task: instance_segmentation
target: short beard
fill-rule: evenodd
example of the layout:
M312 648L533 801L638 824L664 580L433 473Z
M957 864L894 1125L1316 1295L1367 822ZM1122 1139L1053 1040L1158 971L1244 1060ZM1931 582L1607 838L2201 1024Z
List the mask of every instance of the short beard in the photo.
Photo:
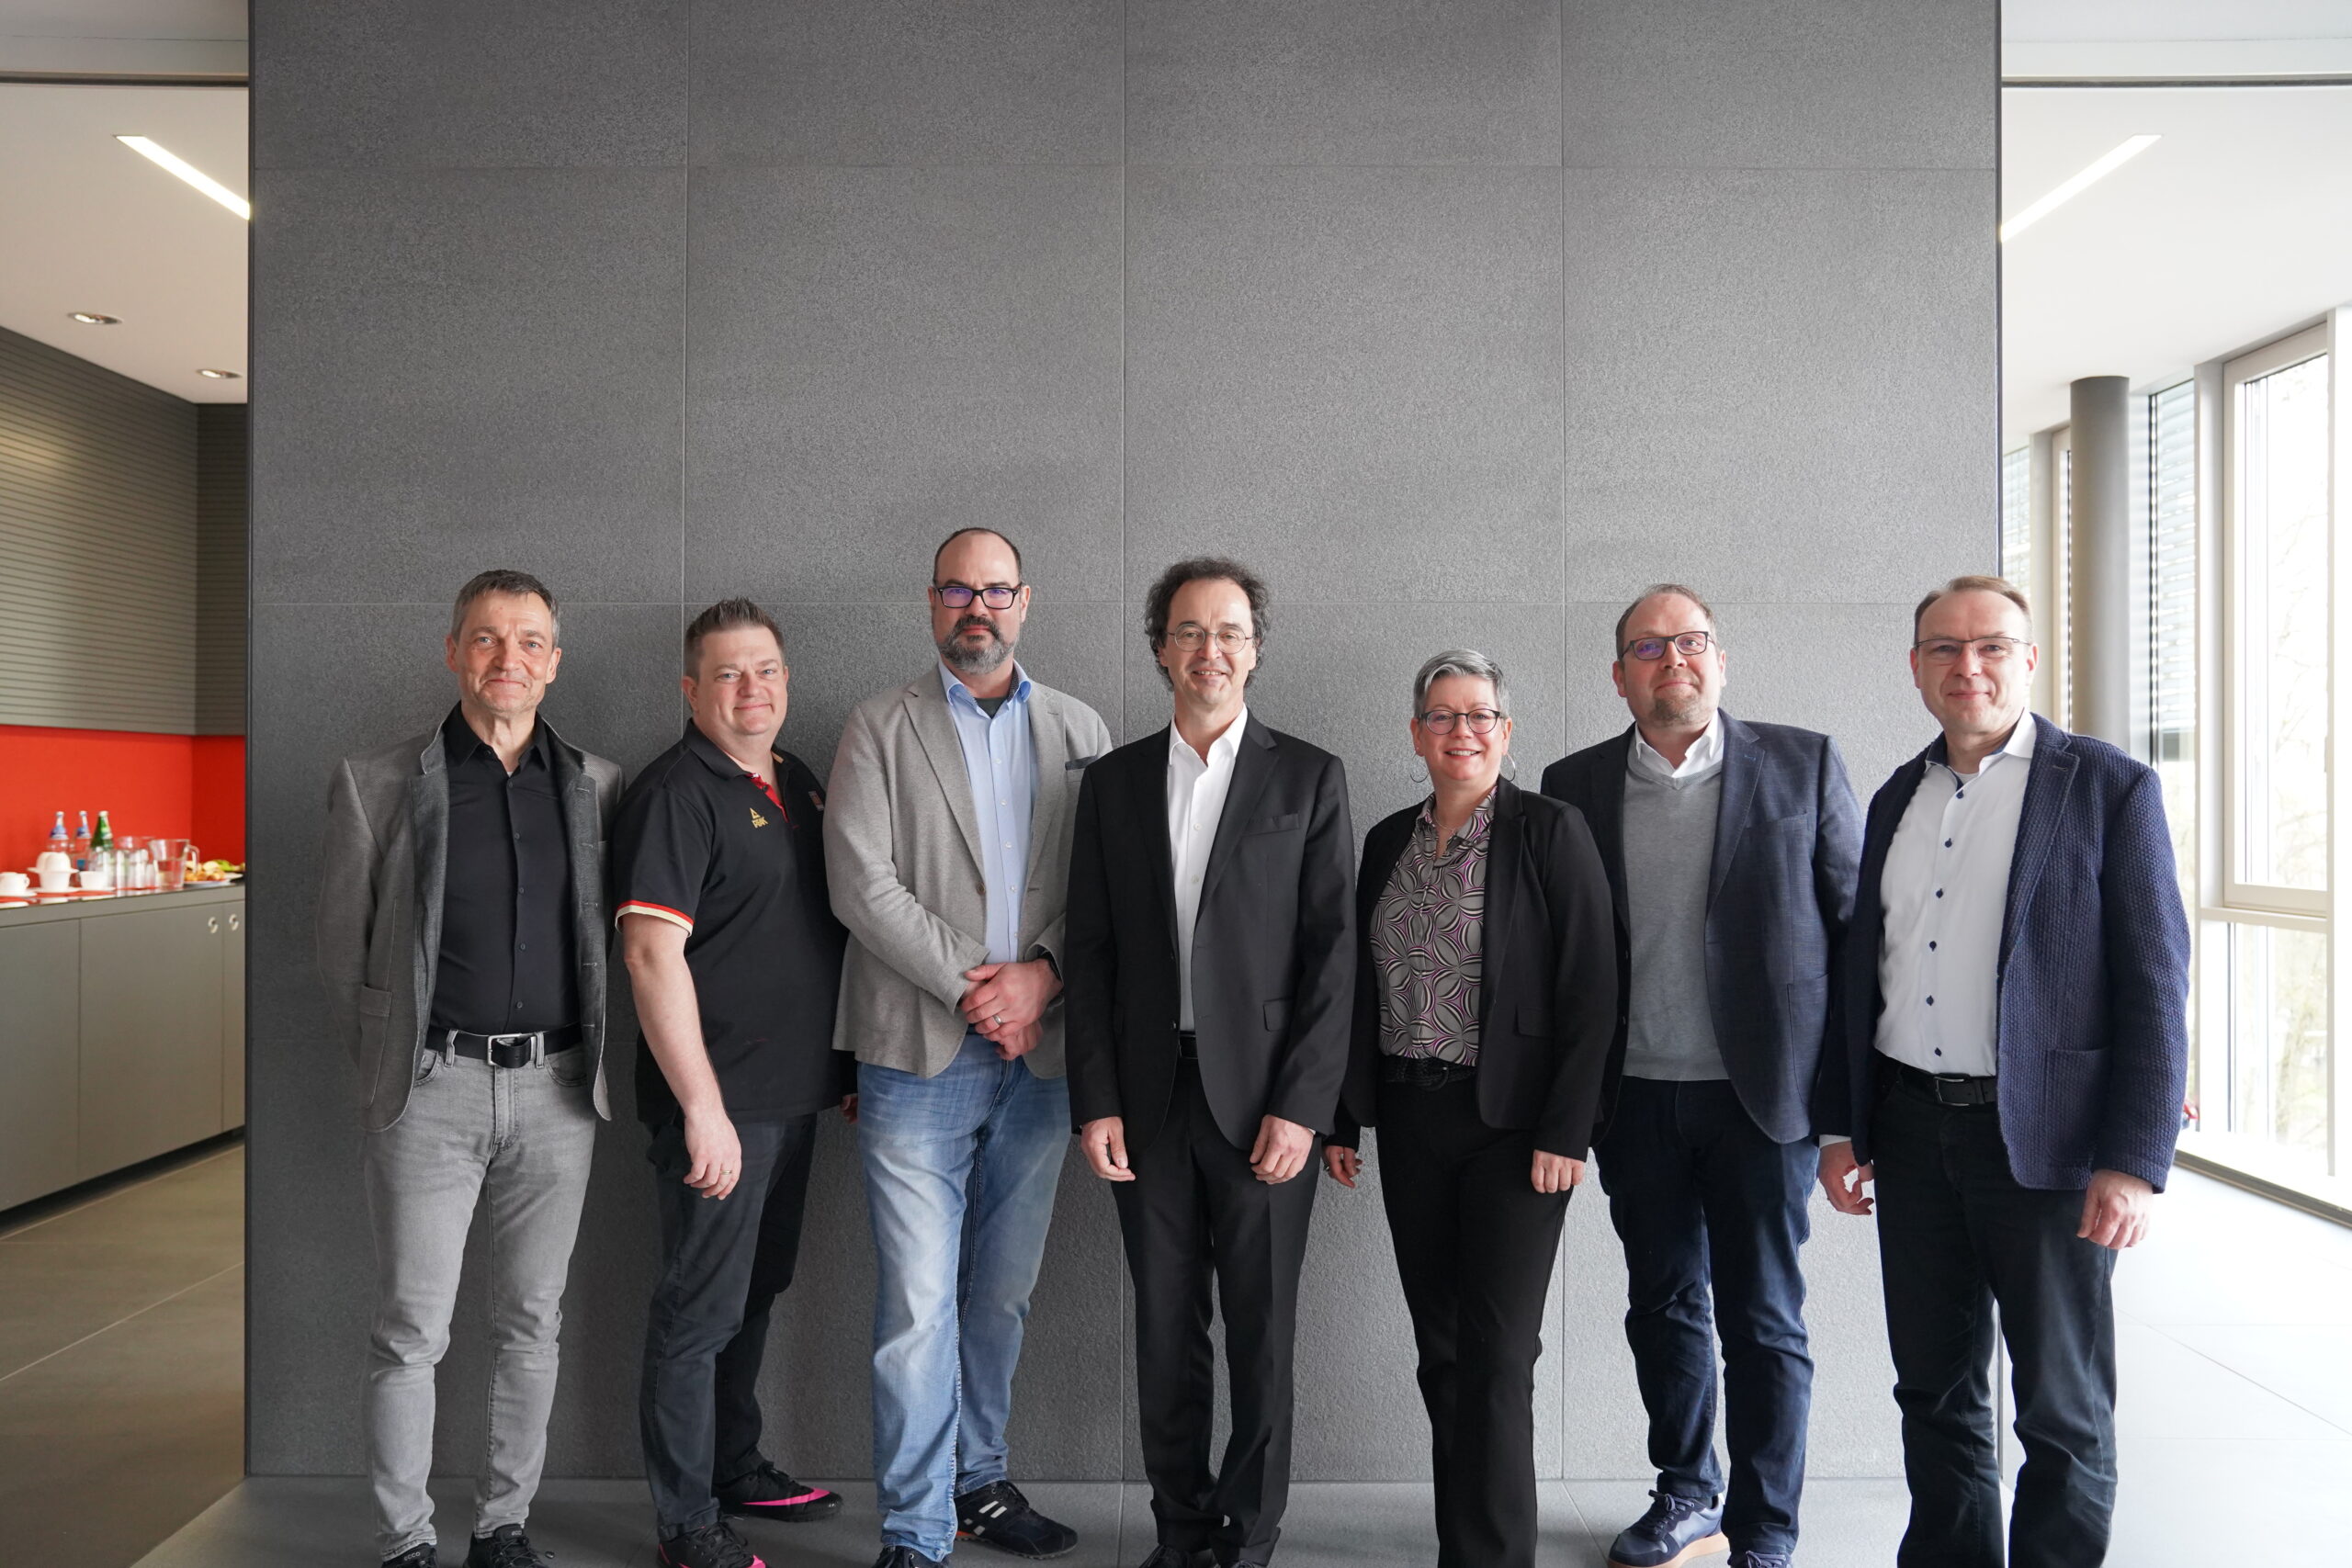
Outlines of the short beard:
M1651 723L1673 728L1683 728L1698 717L1706 709L1706 698L1702 694L1695 694L1679 701L1658 696L1654 699L1651 711Z
M951 670L967 676L988 675L1000 669L1013 654L1015 646L992 626L985 623L968 622L961 624L937 645L941 658ZM961 643L962 633L972 628L989 632L989 641L977 648Z

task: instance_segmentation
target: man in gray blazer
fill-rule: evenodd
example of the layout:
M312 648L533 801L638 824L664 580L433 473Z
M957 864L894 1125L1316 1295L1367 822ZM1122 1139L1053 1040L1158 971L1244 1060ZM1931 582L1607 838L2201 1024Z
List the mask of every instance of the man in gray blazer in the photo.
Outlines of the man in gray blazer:
M458 682L458 704L433 731L342 762L332 781L316 929L332 1032L354 1060L360 1089L363 1171L379 1271L364 1405L380 1557L391 1568L434 1568L436 1549L429 1496L436 1365L447 1346L467 1234L478 1205L487 1206L494 1362L486 1470L478 1481L468 1568L538 1568L523 1527L545 1460L545 1429L557 1376L559 1309L587 1182L596 1120L610 1117L602 1069L605 998L603 841L622 780L618 767L564 742L537 714L561 661L555 597L533 576L494 570L469 581L457 598L444 656Z
M1111 743L1103 720L1082 702L1033 682L1012 657L1032 599L1016 547L991 529L964 528L936 552L929 597L939 665L865 701L849 717L831 774L825 836L832 908L850 933L834 1044L858 1057L858 1129L878 1263L873 1382L875 1465L884 1548L876 1568L934 1568L961 1536L1028 1559L1059 1556L1076 1545L1076 1532L1034 1510L1010 1479L1006 1442L1012 1383L1069 1133L1058 995L1068 860L1081 769Z

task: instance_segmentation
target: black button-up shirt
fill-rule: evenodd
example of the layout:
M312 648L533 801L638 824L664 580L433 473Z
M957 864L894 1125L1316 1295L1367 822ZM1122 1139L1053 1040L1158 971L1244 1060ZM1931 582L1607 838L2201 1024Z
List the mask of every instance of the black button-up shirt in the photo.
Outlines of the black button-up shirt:
M454 709L442 729L449 811L441 934L431 1026L484 1034L541 1032L576 1024L577 936L568 833L547 728L537 725L513 774Z

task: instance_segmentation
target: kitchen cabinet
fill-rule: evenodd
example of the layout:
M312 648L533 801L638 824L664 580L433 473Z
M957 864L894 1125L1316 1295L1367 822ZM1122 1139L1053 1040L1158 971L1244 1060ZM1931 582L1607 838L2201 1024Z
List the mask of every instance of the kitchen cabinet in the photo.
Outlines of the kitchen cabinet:
M16 1205L241 1126L244 1119L244 904L242 888L208 889L0 908L0 1210Z

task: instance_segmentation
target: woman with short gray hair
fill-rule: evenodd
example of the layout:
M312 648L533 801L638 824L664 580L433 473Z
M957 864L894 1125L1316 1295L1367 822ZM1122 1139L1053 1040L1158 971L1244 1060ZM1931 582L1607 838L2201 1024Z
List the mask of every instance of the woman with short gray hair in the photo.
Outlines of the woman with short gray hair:
M1575 807L1521 790L1503 774L1513 730L1504 671L1484 653L1453 649L1427 660L1415 679L1408 735L1431 784L1428 797L1380 821L1367 835L1358 883L1358 974L1353 1040L1341 1113L1324 1156L1329 1175L1352 1189L1363 1168L1361 1128L1379 1126L1384 1201L1419 1350L1419 1380L1432 1427L1440 1568L1532 1568L1536 1540L1532 1384L1543 1313L1569 1194L1582 1179L1617 1014L1618 970L1612 899L1591 832Z

